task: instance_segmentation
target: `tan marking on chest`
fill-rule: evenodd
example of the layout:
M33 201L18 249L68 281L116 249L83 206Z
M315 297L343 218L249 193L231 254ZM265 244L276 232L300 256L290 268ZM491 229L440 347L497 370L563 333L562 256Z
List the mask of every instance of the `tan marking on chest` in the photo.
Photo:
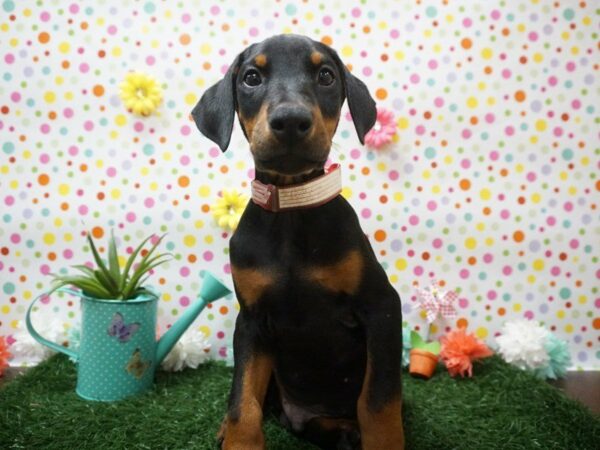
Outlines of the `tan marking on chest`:
M262 68L266 66L267 62L267 58L265 54L258 54L254 59L255 64L257 67Z
M335 292L341 292L347 294L355 294L360 286L364 264L363 258L361 254L358 250L352 250L343 259L338 262L329 265L313 267L307 271L308 278L318 283L328 290Z
M253 268L243 269L232 266L232 275L234 283L240 297L240 301L247 306L251 306L259 300L269 287L273 285L275 281L274 275L267 271Z

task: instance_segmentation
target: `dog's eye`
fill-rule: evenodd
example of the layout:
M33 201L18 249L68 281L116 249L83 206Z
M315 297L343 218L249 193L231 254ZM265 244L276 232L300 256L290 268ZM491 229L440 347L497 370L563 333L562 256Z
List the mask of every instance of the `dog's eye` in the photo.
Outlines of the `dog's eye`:
M244 76L243 80L245 84L251 87L254 87L260 85L262 81L260 74L255 70L249 70Z
M321 69L318 76L318 80L319 84L326 86L328 86L332 84L335 78L331 70L326 68L322 68L324 69Z

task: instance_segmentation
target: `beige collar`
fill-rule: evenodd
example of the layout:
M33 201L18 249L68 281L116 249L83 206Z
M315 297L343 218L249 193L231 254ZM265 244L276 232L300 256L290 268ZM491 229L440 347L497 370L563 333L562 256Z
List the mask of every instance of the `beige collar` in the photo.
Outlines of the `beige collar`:
M252 198L254 203L271 212L285 211L310 208L319 206L328 202L341 193L341 169L339 164L333 164L327 168L325 174L306 182L293 185L279 187L271 184L266 185L257 180L253 180L251 184Z

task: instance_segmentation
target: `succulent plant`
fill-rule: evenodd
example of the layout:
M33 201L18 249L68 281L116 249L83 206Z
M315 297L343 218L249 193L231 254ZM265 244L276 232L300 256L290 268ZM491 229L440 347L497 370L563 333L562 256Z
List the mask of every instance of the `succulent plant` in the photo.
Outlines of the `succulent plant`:
M71 266L84 274L80 275L59 275L53 274L53 285L48 295L60 288L67 285L75 286L88 296L100 299L117 300L129 300L135 298L144 293L152 294L143 287L150 274L151 270L170 259L171 253L163 253L152 256L164 235L143 255L139 263L134 267L134 263L146 243L151 239L152 235L144 239L128 258L122 272L119 266L116 243L112 231L108 247L108 265L103 261L90 234L86 234L97 268L92 268L86 265L77 265Z

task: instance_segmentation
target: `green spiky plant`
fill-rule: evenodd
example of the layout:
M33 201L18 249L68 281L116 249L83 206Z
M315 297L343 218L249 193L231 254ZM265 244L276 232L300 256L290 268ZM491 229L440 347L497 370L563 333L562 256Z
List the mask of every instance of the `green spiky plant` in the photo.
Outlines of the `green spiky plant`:
M128 258L123 270L120 270L114 235L111 231L108 248L108 265L103 261L90 234L86 234L97 268L91 268L85 265L77 265L71 266L84 274L82 275L59 275L53 274L53 285L48 295L64 286L71 285L81 290L85 295L100 299L123 301L133 299L143 294L153 294L143 287L145 282L150 275L149 271L170 259L171 253L163 253L152 256L157 247L165 236L163 234L141 259L130 274L135 261L145 244L151 239L152 235L144 239Z

